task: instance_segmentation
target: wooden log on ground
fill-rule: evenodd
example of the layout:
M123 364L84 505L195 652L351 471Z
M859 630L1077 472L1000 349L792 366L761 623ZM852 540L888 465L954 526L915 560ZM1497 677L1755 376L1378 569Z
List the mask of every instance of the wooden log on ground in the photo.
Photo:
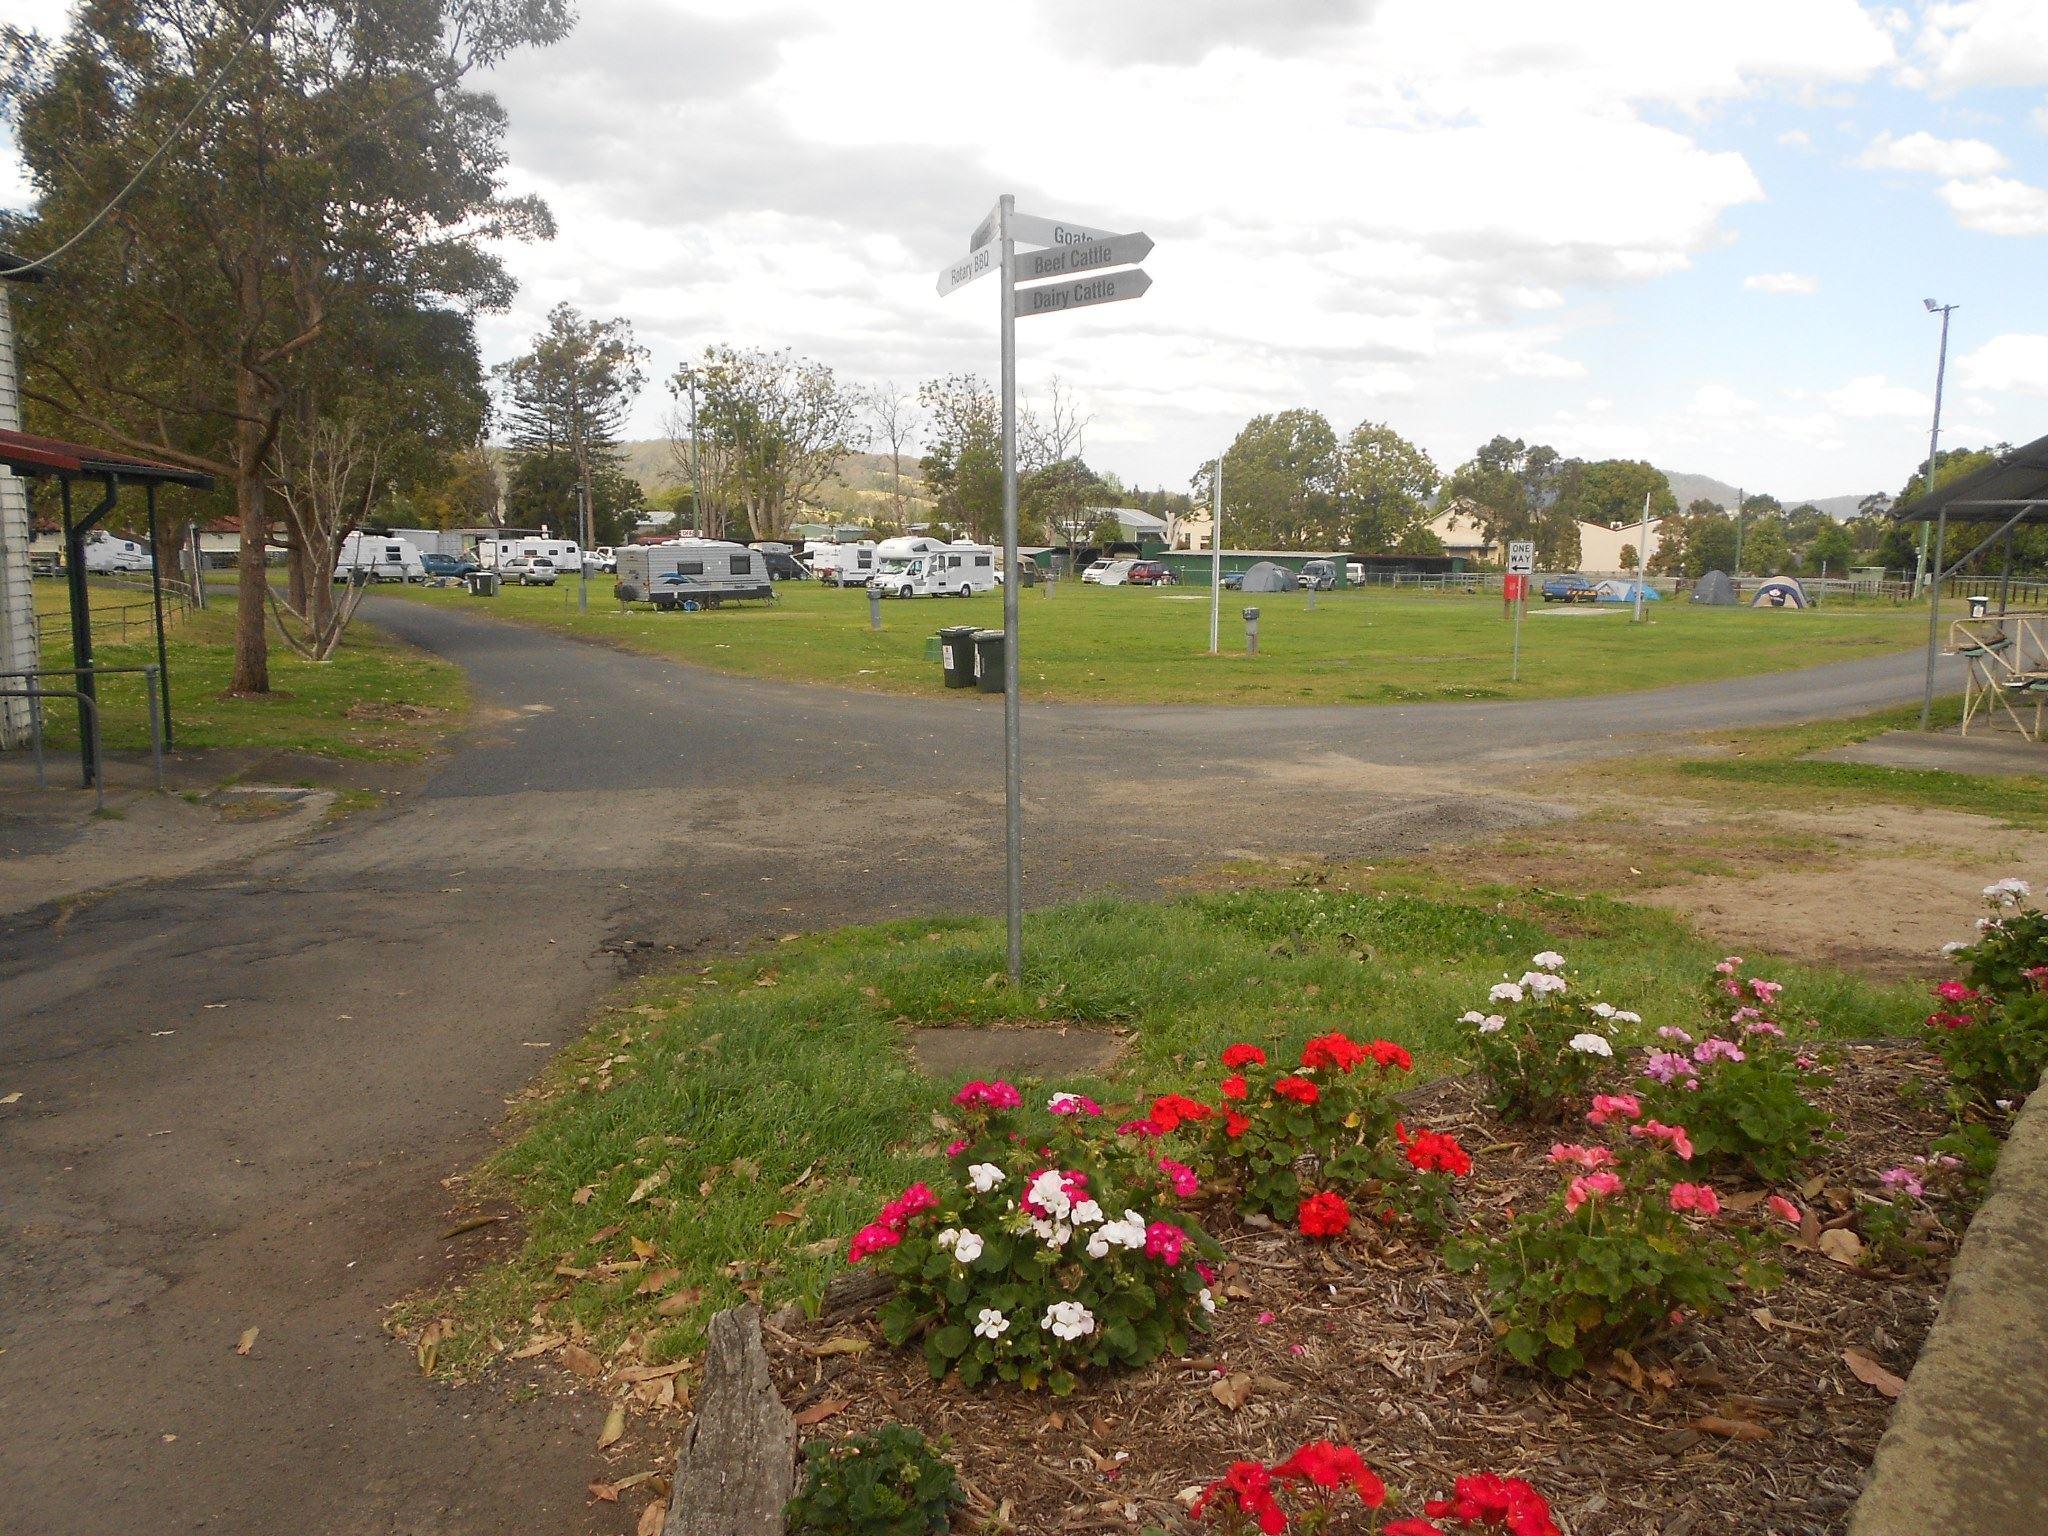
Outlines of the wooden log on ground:
M784 1536L786 1506L792 1495L795 1477L796 1435L792 1417L775 1392L762 1339L759 1307L747 1305L717 1313L710 1322L696 1412L679 1452L674 1487L662 1536Z

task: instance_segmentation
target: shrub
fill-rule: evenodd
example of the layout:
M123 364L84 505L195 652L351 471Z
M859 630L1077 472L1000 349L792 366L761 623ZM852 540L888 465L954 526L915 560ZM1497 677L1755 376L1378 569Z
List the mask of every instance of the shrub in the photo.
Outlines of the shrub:
M1537 1123L1559 1120L1588 1095L1597 1076L1613 1057L1612 1030L1618 1024L1641 1024L1640 1016L1596 1000L1581 1000L1563 969L1563 957L1548 950L1532 958L1532 968L1516 980L1505 979L1490 990L1487 1011L1471 1010L1461 1020L1474 1026L1473 1050L1490 1086L1489 1104L1499 1113L1512 1120Z
M1656 1031L1662 1045L1645 1058L1640 1096L1648 1114L1685 1123L1698 1155L1713 1161L1738 1164L1767 1184L1784 1180L1817 1151L1828 1130L1828 1117L1805 1095L1804 1074L1818 1065L1809 1031L1802 1025L1784 1026L1772 1014L1790 1014L1778 1006L1782 988L1778 983L1741 973L1741 958L1730 956L1716 965L1716 1000L1737 1002L1722 1031L1697 1042L1684 1029L1665 1025Z
M1983 1109L2003 1111L2013 1108L2032 1092L2048 1069L2048 914L2022 905L2032 894L2024 882L2006 878L1984 889L1992 915L1978 919L1979 936L1974 944L1948 946L1964 974L1935 988L1940 1006L1927 1017L1937 1048L1962 1099Z
M850 1261L876 1260L896 1278L896 1294L879 1312L885 1336L898 1345L920 1336L934 1378L955 1370L969 1387L992 1377L1065 1395L1084 1367L1138 1366L1185 1346L1190 1328L1203 1328L1215 1305L1208 1286L1220 1248L1178 1205L1193 1189L1193 1175L1157 1157L1150 1142L1109 1134L1093 1101L1070 1094L1053 1094L1043 1114L1026 1116L1016 1088L1001 1082L971 1082L956 1095L964 1132L951 1146L941 1193L922 1183L911 1186L853 1238Z
M953 1513L963 1498L953 1467L940 1457L919 1431L893 1422L871 1435L835 1441L815 1441L807 1446L804 1486L788 1507L788 1528L793 1536L937 1536L950 1528Z
M1315 1536L1345 1519L1356 1502L1380 1536L1448 1536L1451 1531L1493 1529L1515 1536L1561 1536L1545 1498L1529 1483L1488 1473L1457 1478L1450 1498L1425 1500L1422 1517L1397 1518L1381 1523L1387 1506L1398 1501L1352 1447L1316 1440L1271 1466L1248 1460L1233 1463L1224 1476L1207 1485L1192 1505L1189 1516L1196 1525L1232 1536L1290 1531Z
M1677 1178L1694 1153L1686 1128L1649 1119L1629 1096L1598 1096L1588 1119L1593 1125L1628 1130L1618 1151L1605 1145L1557 1144L1549 1152L1563 1182L1545 1207L1516 1217L1498 1237L1451 1244L1445 1258L1454 1269L1480 1271L1504 1351L1519 1364L1569 1377L1585 1367L1590 1357L1632 1344L1662 1329L1680 1308L1710 1315L1726 1307L1738 1279L1761 1285L1771 1277L1754 1259L1754 1240L1713 1226L1720 1202L1712 1187Z
M1451 1136L1427 1130L1411 1132L1401 1121L1391 1092L1399 1078L1412 1070L1412 1057L1402 1046L1381 1039L1362 1044L1339 1032L1309 1039L1291 1068L1272 1061L1262 1047L1242 1042L1226 1048L1217 1109L1172 1095L1158 1100L1148 1121L1128 1129L1171 1134L1193 1124L1204 1132L1207 1168L1233 1189L1240 1209L1295 1223L1307 1237L1336 1237L1348 1228L1351 1212L1344 1194L1365 1198L1383 1215L1401 1214L1437 1231L1456 1213L1450 1183L1470 1171L1470 1159Z

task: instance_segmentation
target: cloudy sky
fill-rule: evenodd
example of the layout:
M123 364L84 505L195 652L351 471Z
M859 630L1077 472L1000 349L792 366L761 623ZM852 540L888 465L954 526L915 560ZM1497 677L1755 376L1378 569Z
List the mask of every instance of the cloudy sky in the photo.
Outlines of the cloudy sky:
M1707 7L1604 0L1016 0L989 8L908 0L584 0L577 32L561 47L511 60L488 82L508 105L515 189L545 194L562 229L557 241L509 253L523 286L515 310L484 322L488 355L509 356L557 300L631 321L655 362L632 427L654 436L668 400L657 380L709 341L791 347L864 382L995 368L995 290L987 280L940 300L933 279L1003 190L1028 211L1153 235L1147 298L1019 326L1026 394L1060 373L1090 412L1087 458L1135 483L1177 487L1252 414L1299 405L1321 408L1342 431L1364 417L1390 422L1450 467L1495 432L1550 442L1567 454L1633 456L1799 497L1895 488L1924 453L1939 326L1920 301L1956 302L1944 442L2026 441L2048 429L2048 0L1882 5L1843 0L1721 0ZM0 140L0 200L24 195L14 162ZM46 29L62 19L63 0L24 0Z

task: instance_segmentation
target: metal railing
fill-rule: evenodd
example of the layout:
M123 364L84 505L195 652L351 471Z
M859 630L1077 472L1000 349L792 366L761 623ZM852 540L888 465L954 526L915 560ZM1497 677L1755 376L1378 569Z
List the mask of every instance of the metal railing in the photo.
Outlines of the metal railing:
M87 715L85 750L88 774L96 794L96 809L104 809L103 708L95 693L84 688L80 679L120 675L141 675L145 682L155 787L160 793L164 789L159 667L153 665L68 667L0 671L0 698L25 698L30 702L31 736L38 788L47 788L46 757L41 699L48 697L75 698ZM75 686L67 689L43 686L42 678L71 677Z

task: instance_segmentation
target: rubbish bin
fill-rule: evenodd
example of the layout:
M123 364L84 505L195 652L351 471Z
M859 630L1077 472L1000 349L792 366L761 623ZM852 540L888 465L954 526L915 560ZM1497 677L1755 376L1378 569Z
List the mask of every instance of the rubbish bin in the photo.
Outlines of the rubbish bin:
M1973 595L1968 598L1970 612L1969 617L1974 620L1985 618L1988 613L1989 595Z
M471 595L481 597L496 597L499 593L501 579L500 573L494 570L479 570L469 574L469 584Z
M1001 694L1004 690L1004 631L998 630L976 630L972 635L974 654L974 677L978 691L989 694Z
M976 625L947 626L938 632L944 684L948 688L964 689L974 687L976 679Z

